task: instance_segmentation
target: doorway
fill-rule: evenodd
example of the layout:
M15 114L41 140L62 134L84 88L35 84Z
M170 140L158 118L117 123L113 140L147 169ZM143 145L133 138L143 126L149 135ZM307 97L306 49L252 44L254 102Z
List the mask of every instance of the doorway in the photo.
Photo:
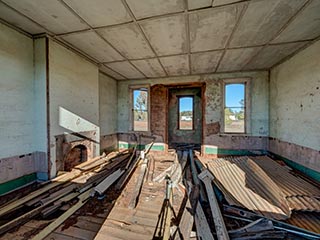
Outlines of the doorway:
M173 88L169 89L168 119L168 138L170 147L174 147L181 144L201 144L202 136L202 103L201 98L202 94L201 87L191 87L187 88Z

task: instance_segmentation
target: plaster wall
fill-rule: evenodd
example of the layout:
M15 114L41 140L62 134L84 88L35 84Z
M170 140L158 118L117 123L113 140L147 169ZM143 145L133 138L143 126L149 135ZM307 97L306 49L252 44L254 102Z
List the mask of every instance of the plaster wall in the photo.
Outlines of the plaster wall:
M320 150L320 61L320 41L318 41L285 62L271 70L270 87L270 137L277 138L281 140L297 144L317 150Z
M1 75L0 80L0 151L0 159L30 153L32 153L34 149L33 143L34 139L33 134L33 122L34 118L33 113L33 40L30 38L0 23L0 71Z
M50 39L49 44L49 88L50 136L50 146L51 176L56 175L56 140L55 136L67 133L77 133L91 140L95 146L95 155L99 154L100 129L99 126L99 76L98 67L79 56Z
M117 92L117 81L102 73L99 73L99 97L100 119L100 132L101 136L107 135L109 134L113 134L117 132L117 101L118 103L117 97L118 93Z
M222 111L222 83L224 79L229 79L250 78L250 89L248 89L250 93L250 102L251 110L248 119L250 121L249 128L246 134L239 135L246 140L244 144L240 144L238 148L243 149L249 148L251 144L256 149L264 149L267 147L265 139L261 140L263 137L267 137L269 133L268 119L269 115L269 109L268 105L269 97L269 89L268 72L264 71L257 72L245 72L186 76L143 80L118 81L118 132L130 132L130 102L129 85L135 85L148 84L152 86L160 84L164 85L169 84L205 83L205 97L204 114L205 118L203 132L204 130L203 142L205 146L217 148L233 148L238 145L234 143L239 137L231 139L231 135L224 136L221 131ZM158 126L156 134L161 136L157 136L157 141L161 141L161 139L166 139L165 127ZM258 144L254 144L246 139L249 136L258 137ZM162 106L159 114L166 118L166 114Z
M117 89L117 81L104 74L100 72L99 75L99 109L100 131L100 152L104 151L108 152L112 151L118 147L117 126L117 101L118 103L117 94L118 96Z
M285 62L279 65L271 70L270 85L270 136L273 141L270 141L269 150L277 154L317 171L320 171L319 153L320 147L320 53L320 40L313 44Z

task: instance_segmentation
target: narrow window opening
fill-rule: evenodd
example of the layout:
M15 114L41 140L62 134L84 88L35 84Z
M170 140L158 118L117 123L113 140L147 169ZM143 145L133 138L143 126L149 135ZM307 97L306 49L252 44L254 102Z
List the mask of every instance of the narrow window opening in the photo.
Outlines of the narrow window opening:
M229 133L245 133L245 114L246 106L245 101L246 103L245 94L245 83L234 83L230 84L226 84L225 87L225 95L224 118L224 132Z
M145 88L141 88L139 89L134 89L133 92L133 131L148 131L148 90Z
M179 97L179 129L182 130L193 130L193 119L194 115L193 106L193 97Z

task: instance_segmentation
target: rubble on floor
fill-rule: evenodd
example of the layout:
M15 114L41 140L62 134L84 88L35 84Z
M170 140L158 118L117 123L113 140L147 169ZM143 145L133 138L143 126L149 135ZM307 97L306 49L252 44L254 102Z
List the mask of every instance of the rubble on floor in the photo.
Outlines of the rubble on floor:
M285 165L265 156L255 156L229 157L212 159L201 157L191 144L176 146L178 150L171 150L167 153L148 152L152 146L152 142L144 151L137 152L136 148L101 156L78 165L73 170L58 177L30 194L1 206L0 213L0 239L111 239L200 239L204 240L221 239L320 239L320 218L319 213L320 189L313 182L301 177Z

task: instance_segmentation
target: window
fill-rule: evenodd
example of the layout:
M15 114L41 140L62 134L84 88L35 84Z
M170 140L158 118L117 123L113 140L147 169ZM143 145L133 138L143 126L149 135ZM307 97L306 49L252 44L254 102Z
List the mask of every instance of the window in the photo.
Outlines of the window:
M148 118L149 120L148 111L148 89L146 88L141 88L137 89L133 89L133 102L132 112L133 120L133 131L148 131L149 127L149 123Z
M224 88L224 133L245 133L246 125L245 127L246 113L246 85L245 81L240 83L225 83Z
M179 129L182 130L193 130L193 97L189 97L185 96L183 97L179 97L179 109L178 107L179 115Z

